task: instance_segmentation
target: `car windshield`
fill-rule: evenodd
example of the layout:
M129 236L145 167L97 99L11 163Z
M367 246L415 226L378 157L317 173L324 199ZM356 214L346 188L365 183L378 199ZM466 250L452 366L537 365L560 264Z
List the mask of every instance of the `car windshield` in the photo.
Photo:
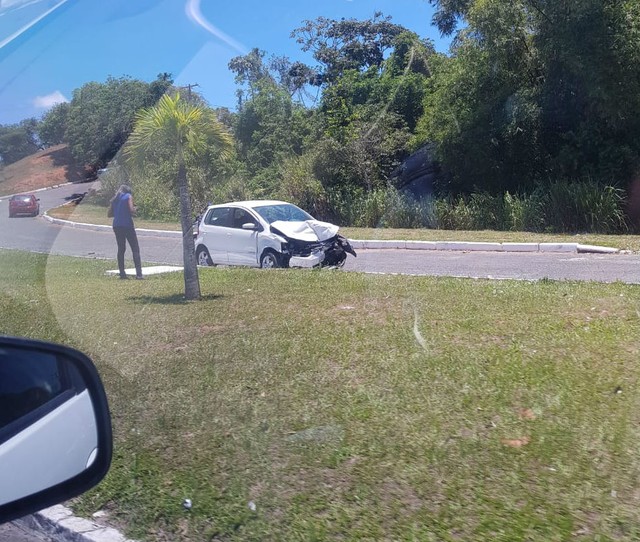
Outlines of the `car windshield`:
M253 208L258 214L270 224L276 221L301 221L312 220L313 217L301 209L294 205L288 204L274 204L276 205L254 206Z
M106 483L72 503L77 514L123 530L128 538L144 541L345 540L640 540L640 0L239 0L0 0L0 334L55 340L82 349L95 361L106 385L114 421L115 461Z

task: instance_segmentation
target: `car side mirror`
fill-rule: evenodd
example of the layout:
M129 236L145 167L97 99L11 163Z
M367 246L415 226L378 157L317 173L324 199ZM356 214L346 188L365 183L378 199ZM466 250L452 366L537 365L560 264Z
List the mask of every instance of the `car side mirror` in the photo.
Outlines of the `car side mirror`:
M242 229L245 230L257 231L261 231L261 226L257 224L253 223L245 223L242 225Z
M56 344L18 338L0 337L0 524L23 516L74 497L93 487L104 478L110 466L112 454L111 422L106 395L101 380L93 363L87 356L76 350Z

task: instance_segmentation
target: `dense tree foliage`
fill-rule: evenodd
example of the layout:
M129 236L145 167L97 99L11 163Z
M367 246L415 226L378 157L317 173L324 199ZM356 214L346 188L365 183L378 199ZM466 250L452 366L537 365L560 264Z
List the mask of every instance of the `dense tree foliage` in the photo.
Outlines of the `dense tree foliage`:
M438 8L433 20L444 34L455 34L455 45L452 56L438 59L425 103L425 114L420 125L421 141L436 141L439 156L452 182L449 189L468 191L478 186L492 190L526 188L545 178L591 178L623 183L637 170L640 154L640 9L637 2L614 0L581 0L573 2L556 2L540 0L429 0Z
M60 144L65 141L65 135L67 124L67 120L70 108L69 103L64 102L55 105L44 115L40 123L38 132L42 144L47 147Z
M320 17L313 21L307 20L303 26L296 29L291 34L301 46L303 51L311 51L315 60L320 64L321 68L313 82L320 85L332 84L348 70L365 71L371 68L377 69L382 66L387 52L392 48L395 37L405 30L402 26L392 23L390 17L385 17L381 12L376 12L372 19L361 21L354 19L346 19L334 20Z
M151 94L148 83L127 78L110 78L104 83L87 83L73 93L73 97L70 103L65 134L65 139L69 144L72 154L78 161L94 165L104 165L113 157L126 141L132 130L136 113L142 108L151 106L155 97Z
M3 165L8 165L17 161L38 151L40 147L37 135L38 122L34 119L26 119L17 124L9 125L0 125L0 163Z
M341 194L372 190L385 185L391 171L408 155L410 138L423 112L423 99L429 74L429 57L434 54L433 45L379 14L365 21L346 20L336 21L323 18L307 22L292 33L305 50L311 51L319 64L312 68L281 57L266 57L266 53L255 49L245 56L233 58L229 65L241 87L239 106L234 127L239 157L257 195L272 193L289 193L286 179L298 179L295 175L282 174L287 167L304 164L315 181L311 183L314 187L322 186L325 191ZM303 98L315 86L321 87L317 107L306 107Z
M436 53L433 44L376 12L369 20L316 18L293 30L291 35L305 52L311 53L315 66L254 49L229 61L238 86L238 109L211 111L190 85L180 100L215 116L234 135L235 159L222 162L216 152L188 154L185 159L192 199L199 206L210 200L252 197L281 197L295 201L327 218L353 223L354 209L366 209L376 224L380 209L399 203L397 169L412 152L427 149L440 162L436 193L457 197L486 192L508 201L550 190L553 183L608 183L624 189L640 168L640 4L635 0L427 0L437 8L433 22L441 32L454 38L449 54ZM164 73L150 84L126 78L87 84L75 91L71 103L55 106L41 121L35 145L67 142L78 161L99 166L111 159L130 134L137 111L155 104L166 92L175 97L170 74ZM174 149L149 148L148 178L161 179L176 166ZM170 192L148 182L148 211L160 215L175 205ZM9 155L11 141L29 141L27 128L15 126L0 132L0 152ZM421 209L408 222L417 223Z

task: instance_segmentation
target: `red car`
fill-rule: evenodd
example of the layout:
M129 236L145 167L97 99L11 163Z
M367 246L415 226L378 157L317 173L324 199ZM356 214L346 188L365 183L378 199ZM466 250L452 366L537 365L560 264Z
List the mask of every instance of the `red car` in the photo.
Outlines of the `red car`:
M22 214L33 216L38 216L40 209L39 200L34 194L23 194L21 195L15 195L10 198L9 203L9 218L13 217L17 215Z

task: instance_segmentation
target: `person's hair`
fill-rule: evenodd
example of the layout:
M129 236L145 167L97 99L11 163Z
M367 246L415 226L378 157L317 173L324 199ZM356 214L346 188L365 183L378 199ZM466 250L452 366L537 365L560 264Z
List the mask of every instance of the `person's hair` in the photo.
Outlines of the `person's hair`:
M121 184L115 195L111 198L110 203L112 203L117 199L119 195L124 194L131 194L132 190L130 186L125 184Z

